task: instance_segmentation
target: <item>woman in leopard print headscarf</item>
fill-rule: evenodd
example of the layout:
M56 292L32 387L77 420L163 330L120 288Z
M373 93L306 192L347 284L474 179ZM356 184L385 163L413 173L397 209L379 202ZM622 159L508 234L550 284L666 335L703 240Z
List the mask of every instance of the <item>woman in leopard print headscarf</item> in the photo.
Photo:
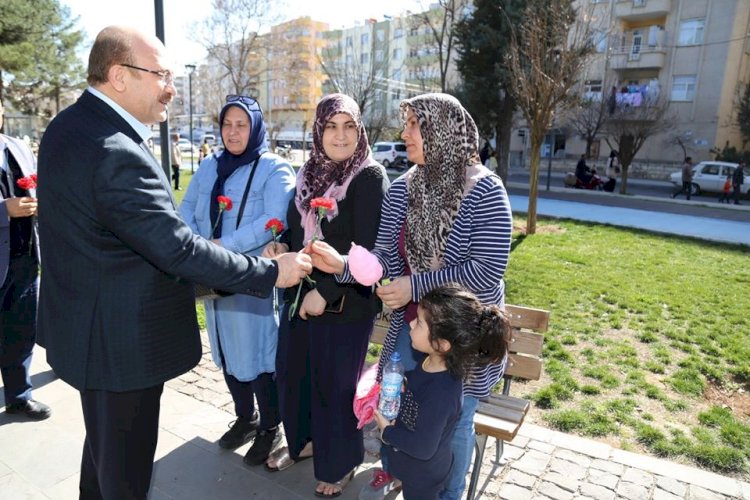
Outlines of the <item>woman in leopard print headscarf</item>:
M442 284L456 282L471 290L485 304L504 304L504 274L509 256L512 226L512 218L509 201L501 179L482 165L479 158L477 128L470 115L454 97L444 94L425 94L403 101L400 108L405 127L402 136L406 144L408 159L416 165L393 183L384 201L376 244L373 250L391 283L377 288L376 293L393 312L380 361L380 370L393 352L399 352L407 371L415 368L423 356L411 347L409 323L417 317L417 303L429 291ZM504 371L504 363L474 367L464 383L464 401L451 445L453 465L447 478L440 478L445 487L441 499L460 499L465 486L465 476L470 464L474 441L473 420L479 399L487 396ZM341 282L353 280L344 261L323 244L316 244L313 249L330 268L341 273ZM385 471L377 471L367 488L376 489L392 479L387 472L388 465L384 464Z

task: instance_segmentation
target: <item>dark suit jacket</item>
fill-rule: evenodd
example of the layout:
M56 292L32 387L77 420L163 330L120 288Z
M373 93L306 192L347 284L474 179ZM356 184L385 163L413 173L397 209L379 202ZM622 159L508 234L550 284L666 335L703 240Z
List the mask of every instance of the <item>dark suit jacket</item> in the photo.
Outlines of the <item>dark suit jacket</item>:
M20 168L24 177L36 173L36 161L31 150L23 141L0 134L0 142L5 143L8 154L13 156ZM10 261L10 220L2 193L0 191L0 287L4 283ZM37 227L35 223L33 227L35 241L38 241ZM32 197L36 195L36 190L32 189L28 194ZM39 245L35 245L34 247L37 254L37 258L39 258ZM0 154L5 154L5 152L0 152Z
M41 144L39 156L39 222L43 264L38 319L39 342L47 348L47 360L58 376L76 388L121 391L149 388L185 372L197 364L201 351L192 281L226 290L268 297L277 278L278 266L270 260L234 254L194 234L179 216L163 170L132 127L107 104L87 91L76 103L59 114L48 126Z

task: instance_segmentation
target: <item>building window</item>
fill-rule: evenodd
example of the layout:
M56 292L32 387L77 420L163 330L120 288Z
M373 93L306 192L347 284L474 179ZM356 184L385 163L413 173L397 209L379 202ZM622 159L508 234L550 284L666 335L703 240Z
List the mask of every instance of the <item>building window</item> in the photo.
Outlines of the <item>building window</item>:
M401 69L396 69L398 70L394 70L392 74L392 79L395 80L400 81L401 79L402 74Z
M590 100L600 101L602 96L602 80L586 80L584 83L584 87L583 98Z
M404 32L403 28L396 28L394 32L394 38L397 39L401 38L404 36Z
M605 31L597 30L592 30L590 37L591 46L593 46L598 53L605 53L607 46L607 34Z
M393 60L396 61L401 60L403 56L403 52L401 48L397 48L393 50Z
M417 36L419 33L418 27L414 27L410 29L409 35L412 36Z
M690 75L688 76L675 76L672 84L671 99L673 101L687 101L689 102L694 100L696 83L696 75Z
M361 64L368 64L369 62L369 53L362 53L360 58Z
M377 40L382 43L385 39L385 31L381 29L380 29L376 31L377 36Z
M361 45L365 45L369 44L369 33L363 33L360 38L361 38Z
M379 62L382 62L384 59L384 51L382 50L376 50L375 55L375 60Z
M678 46L697 45L702 44L704 39L704 19L693 19L680 22L680 28L678 38Z
M412 47L413 48L410 48L409 56L410 58L419 57L418 55L418 51L416 48Z
M346 57L346 62L347 66L351 66L353 63L353 55L349 54Z
M346 46L348 47L352 47L353 45L353 40L351 36L347 36L346 39Z

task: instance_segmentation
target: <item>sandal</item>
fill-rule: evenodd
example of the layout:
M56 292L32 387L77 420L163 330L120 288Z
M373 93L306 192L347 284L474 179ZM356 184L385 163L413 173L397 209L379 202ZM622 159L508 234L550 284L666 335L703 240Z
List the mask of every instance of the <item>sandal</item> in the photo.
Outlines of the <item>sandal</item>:
M323 481L319 481L315 491L315 496L323 498L333 498L338 497L342 495L344 489L354 477L356 469L356 467L341 480L334 483L328 483ZM316 489L322 485L329 485L339 489L333 493L327 494Z
M277 466L270 466L268 461L264 464L267 471L272 472L277 472L285 470L297 463L312 458L312 455L306 456L300 456L296 459L291 458L288 447L284 447L280 448L269 455L269 459L273 461Z

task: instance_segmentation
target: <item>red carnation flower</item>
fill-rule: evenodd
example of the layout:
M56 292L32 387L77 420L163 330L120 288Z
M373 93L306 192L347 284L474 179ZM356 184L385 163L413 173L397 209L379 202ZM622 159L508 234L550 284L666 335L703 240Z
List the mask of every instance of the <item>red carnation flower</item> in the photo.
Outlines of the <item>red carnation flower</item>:
M217 200L219 207L220 211L230 211L232 208L232 199L226 196L220 195L218 197L217 195Z
M323 208L327 210L333 210L335 205L335 200L329 198L321 197L313 198L310 203L311 208Z
M36 173L28 176L21 178L17 180L17 185L22 189L26 190L35 189L37 186L37 178Z
M276 218L272 218L267 221L265 226L265 230L271 230L274 237L281 233L284 229L284 225L282 221Z

